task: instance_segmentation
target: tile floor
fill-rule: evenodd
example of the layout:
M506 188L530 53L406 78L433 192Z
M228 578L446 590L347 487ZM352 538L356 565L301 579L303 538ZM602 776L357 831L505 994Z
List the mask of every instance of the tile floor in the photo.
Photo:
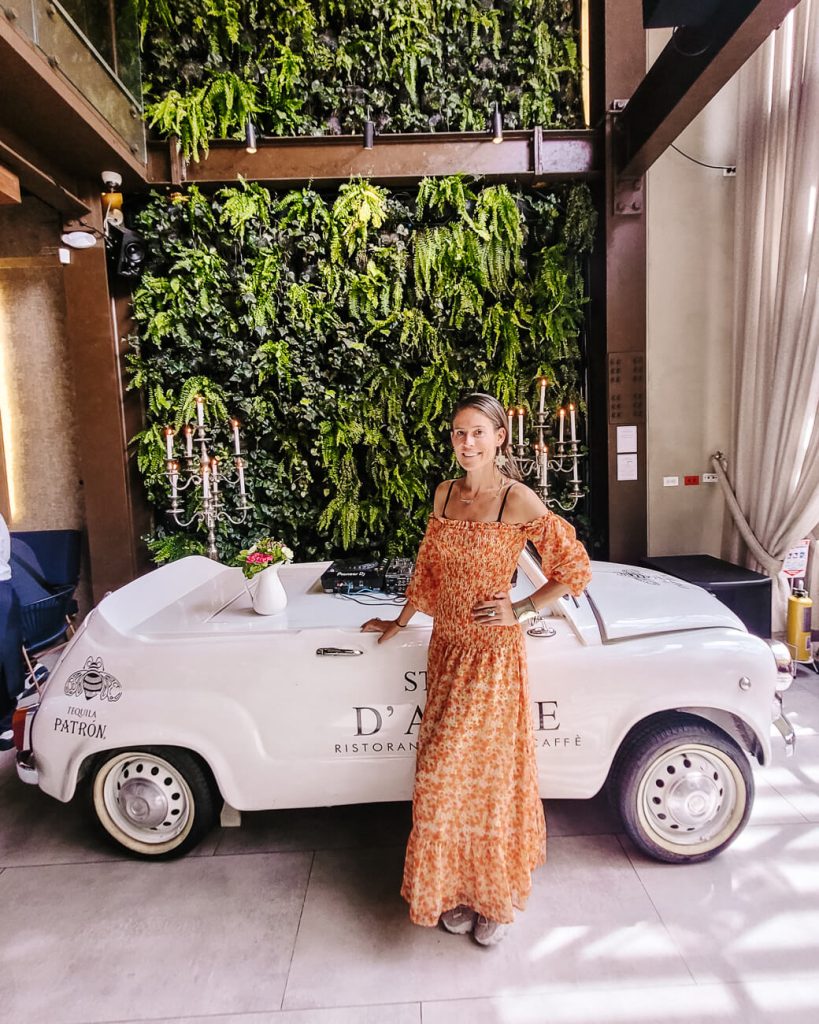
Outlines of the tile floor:
M152 1021L156 1024L603 1024L758 1024L815 1024L819 1019L819 677L801 671L786 702L799 736L796 756L787 762L777 741L775 764L757 772L757 798L750 824L734 846L713 861L685 868L650 862L630 846L602 800L552 803L547 809L551 834L549 864L537 873L530 905L501 946L486 951L465 938L410 926L398 890L410 807L391 805L245 815L243 828L217 831L188 858L160 865L133 861L99 843L76 805L63 806L17 780L10 752L0 756L0 1023L91 1024Z

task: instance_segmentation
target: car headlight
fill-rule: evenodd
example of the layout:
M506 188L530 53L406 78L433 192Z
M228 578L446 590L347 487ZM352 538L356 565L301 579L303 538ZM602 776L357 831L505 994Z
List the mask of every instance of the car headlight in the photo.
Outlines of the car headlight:
M795 666L788 647L780 641L776 640L769 640L767 641L775 660L777 671L777 676L776 691L781 692L787 689L791 684L795 671Z

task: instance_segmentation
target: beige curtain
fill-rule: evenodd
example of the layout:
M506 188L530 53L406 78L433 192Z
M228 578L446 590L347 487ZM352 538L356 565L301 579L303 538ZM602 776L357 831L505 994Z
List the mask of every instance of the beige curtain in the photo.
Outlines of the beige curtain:
M735 370L734 433L726 467L738 508L731 509L735 522L727 556L777 576L774 628L782 628L787 590L785 580L777 572L790 545L813 532L819 522L819 227L816 213L819 184L819 0L803 0L740 72L736 210L733 349Z

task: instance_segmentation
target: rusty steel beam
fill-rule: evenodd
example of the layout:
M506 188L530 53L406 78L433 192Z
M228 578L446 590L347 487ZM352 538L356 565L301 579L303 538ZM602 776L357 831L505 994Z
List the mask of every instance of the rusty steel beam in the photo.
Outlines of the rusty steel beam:
M177 185L187 182L214 186L236 181L239 176L277 188L295 187L309 181L321 187L336 186L357 175L388 185L413 185L426 176L442 176L463 173L491 180L512 180L534 184L547 181L588 179L600 175L603 169L603 143L601 133L589 130L563 131L535 130L505 132L501 143L495 145L487 133L460 133L400 134L376 136L374 148L364 149L362 136L314 137L259 139L257 152L249 155L241 142L212 141L208 154L198 162L179 161L173 142L153 143L149 145L148 180L151 185Z
M30 140L59 170L57 181L83 179L98 180L100 170L111 165L121 172L126 190L144 186L145 165L111 127L104 117L55 66L23 34L12 27L10 6L0 21L0 126L5 133ZM20 173L22 185L28 186Z
M15 204L19 204L21 200L20 181L19 177L6 167L0 165L0 205Z
M617 119L616 162L618 178L639 179L783 20L800 0L737 0L731 3L722 3L711 19L702 27L681 30L672 38L651 67Z

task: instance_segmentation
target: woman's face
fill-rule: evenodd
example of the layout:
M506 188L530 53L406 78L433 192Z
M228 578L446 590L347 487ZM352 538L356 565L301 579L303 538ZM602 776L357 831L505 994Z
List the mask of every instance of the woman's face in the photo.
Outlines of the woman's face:
M478 470L494 464L494 458L498 448L505 441L506 429L496 429L488 417L476 409L468 407L458 412L453 420L451 439L456 457L461 467L466 470Z

